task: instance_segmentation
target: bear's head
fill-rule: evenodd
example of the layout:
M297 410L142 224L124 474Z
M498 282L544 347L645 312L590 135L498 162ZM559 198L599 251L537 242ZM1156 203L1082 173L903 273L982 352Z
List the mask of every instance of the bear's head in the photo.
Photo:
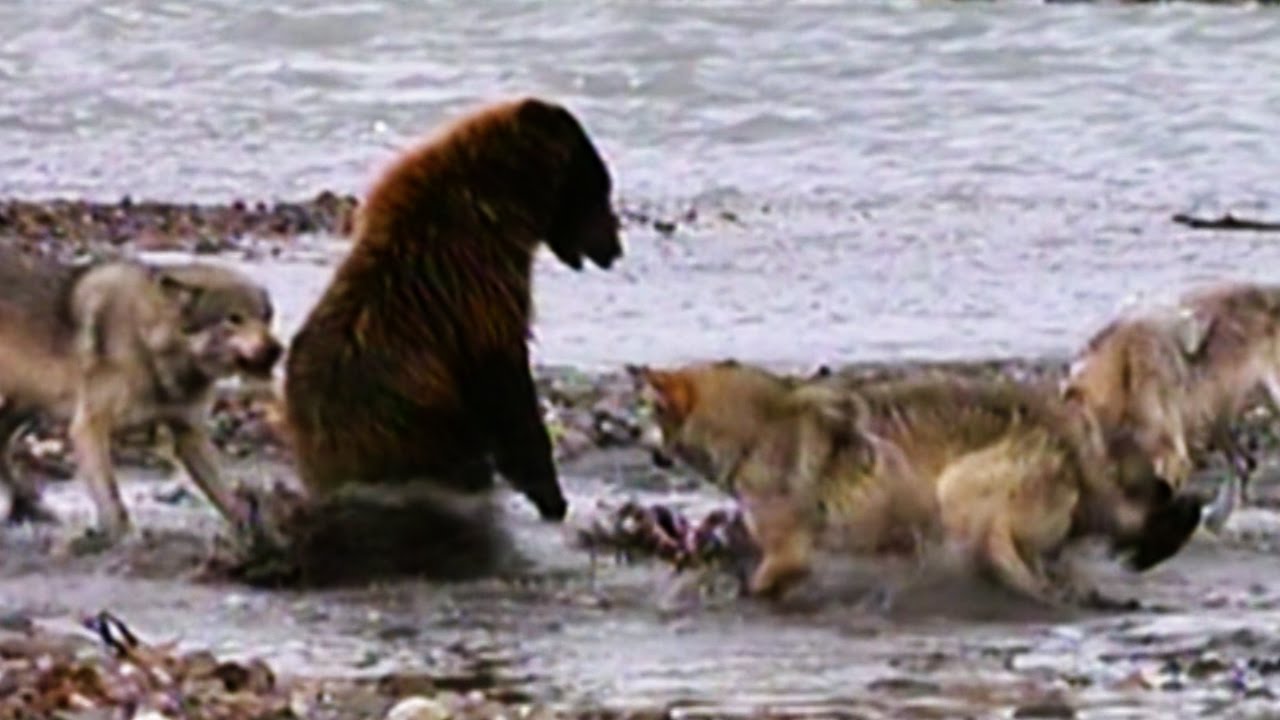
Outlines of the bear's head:
M611 203L612 181L606 164L579 121L566 108L532 97L521 102L518 109L519 124L548 133L567 153L567 162L561 166L560 177L549 179L556 187L546 241L553 252L563 263L576 270L582 269L584 257L603 269L608 269L624 252L619 236L619 223Z

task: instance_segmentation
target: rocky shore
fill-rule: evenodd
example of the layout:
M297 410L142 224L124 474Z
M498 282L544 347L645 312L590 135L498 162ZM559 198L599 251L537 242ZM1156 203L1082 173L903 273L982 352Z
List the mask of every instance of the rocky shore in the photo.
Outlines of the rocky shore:
M99 613L76 623L50 623L24 611L0 617L0 720L55 717L85 719L240 718L385 718L403 720L446 718L623 718L724 716L725 708L706 712L666 705L626 711L594 706L556 706L490 680L483 658L462 674L391 672L368 678L296 676L257 660L226 660L206 651L185 651L132 633L126 619ZM1188 697L1204 707L1232 699L1244 704L1275 698L1279 641L1265 632L1207 631L1193 637L1149 630L1140 619L1120 619L1100 631L1113 643L1102 655L1082 661L1077 645L1056 655L1022 639L919 655L906 646L889 662L897 675L871 683L867 717L894 717L897 709L1012 708L1015 717L1077 717L1072 695L1109 697ZM341 235L349 230L356 199L323 192L305 203L181 205L124 200L114 203L8 201L0 204L0 242L64 258L164 249L209 253L286 253L302 234ZM539 367L535 373L559 463L569 464L620 451L636 454L644 411L627 372L585 373L565 367ZM291 460L282 434L278 400L261 388L220 388L212 419L214 440L228 463L264 461L288 470ZM1065 366L1063 358L840 365L832 358L815 358L812 366L779 369L809 374L825 361L834 371L872 380L937 369L979 377L1004 376L1031 383L1056 383ZM63 426L47 422L34 428L13 447L17 467L53 485L68 479L73 468ZM1213 589L1190 601L1195 608L1269 612L1280 606L1280 594L1250 586L1240 591ZM122 439L114 448L122 470L171 466L164 438L142 430ZM1260 404L1244 418L1249 442L1260 452L1264 473L1280 464L1274 414ZM669 217L631 210L625 218L665 234L706 219L688 211ZM947 668L973 665L1007 679L985 685L946 676ZM758 708L729 713L741 717L794 716L847 717L849 711L815 707L806 712L770 713ZM1259 482L1256 503L1274 507L1280 482ZM1277 535L1264 533L1241 544L1251 552L1270 551ZM6 540L0 552L21 553L19 544ZM1044 637L1045 648L1063 638ZM661 557L660 549L640 548Z
M29 252L69 259L82 256L96 257L130 251L183 251L202 254L235 253L243 255L264 252L275 255L286 252L300 237L317 235L343 237L349 235L359 201L356 197L325 190L308 199L293 201L253 201L237 200L227 203L176 203L135 199L127 196L113 202L58 198L45 200L0 199L0 243L13 244ZM637 206L619 210L623 223L648 227L662 235L671 235L681 227L705 221L693 207L671 214ZM722 212L715 216L721 222L736 222L732 213Z
M121 619L105 612L81 619L80 628L50 628L20 617L3 618L0 628L0 720L64 719L69 720L160 720L183 718L210 720L462 720L509 717L551 720L555 718L636 719L665 717L661 712L576 711L536 704L520 694L476 687L484 682L474 677L433 676L424 674L393 674L370 680L284 678L261 660L238 662L220 659L208 651L179 652L138 638Z

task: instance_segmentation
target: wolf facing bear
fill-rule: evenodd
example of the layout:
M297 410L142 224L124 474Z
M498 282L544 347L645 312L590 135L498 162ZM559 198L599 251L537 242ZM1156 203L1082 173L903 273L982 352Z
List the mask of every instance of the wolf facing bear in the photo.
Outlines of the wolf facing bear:
M752 594L777 596L809 574L815 547L827 541L856 553L878 554L919 550L922 543L942 540L958 543L1009 589L1048 603L1096 598L1092 589L1058 586L1051 581L1049 567L1072 542L1101 536L1136 569L1147 569L1172 555L1186 542L1198 523L1200 507L1192 498L1169 496L1135 446L1121 437L1105 440L1086 413L1045 393L1015 383L939 377L871 383L851 389L829 378L800 381L731 360L665 369L633 368L643 390L653 398L659 452L675 456L737 498L763 556L747 587Z

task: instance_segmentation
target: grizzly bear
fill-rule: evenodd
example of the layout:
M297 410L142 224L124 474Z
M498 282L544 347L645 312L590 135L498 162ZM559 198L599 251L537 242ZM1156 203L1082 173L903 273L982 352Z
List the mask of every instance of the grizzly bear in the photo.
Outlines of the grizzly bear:
M561 106L533 97L481 109L395 161L374 185L356 216L353 247L292 341L286 364L285 391L287 424L304 486L321 495L349 486L403 486L426 481L469 492L491 489L495 470L533 503L542 519L560 522L567 512L530 368L531 273L536 251L544 241L563 264L580 271L585 257L604 270L623 254L611 198L611 177L604 161L577 118Z

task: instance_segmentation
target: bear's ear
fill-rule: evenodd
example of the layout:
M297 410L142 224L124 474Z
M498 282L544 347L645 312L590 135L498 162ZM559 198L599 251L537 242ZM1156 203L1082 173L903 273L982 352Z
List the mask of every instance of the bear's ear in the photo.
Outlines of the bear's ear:
M538 127L548 127L558 123L573 122L573 118L567 109L560 105L537 97L530 96L522 99L516 105L516 120L523 125L530 125Z

